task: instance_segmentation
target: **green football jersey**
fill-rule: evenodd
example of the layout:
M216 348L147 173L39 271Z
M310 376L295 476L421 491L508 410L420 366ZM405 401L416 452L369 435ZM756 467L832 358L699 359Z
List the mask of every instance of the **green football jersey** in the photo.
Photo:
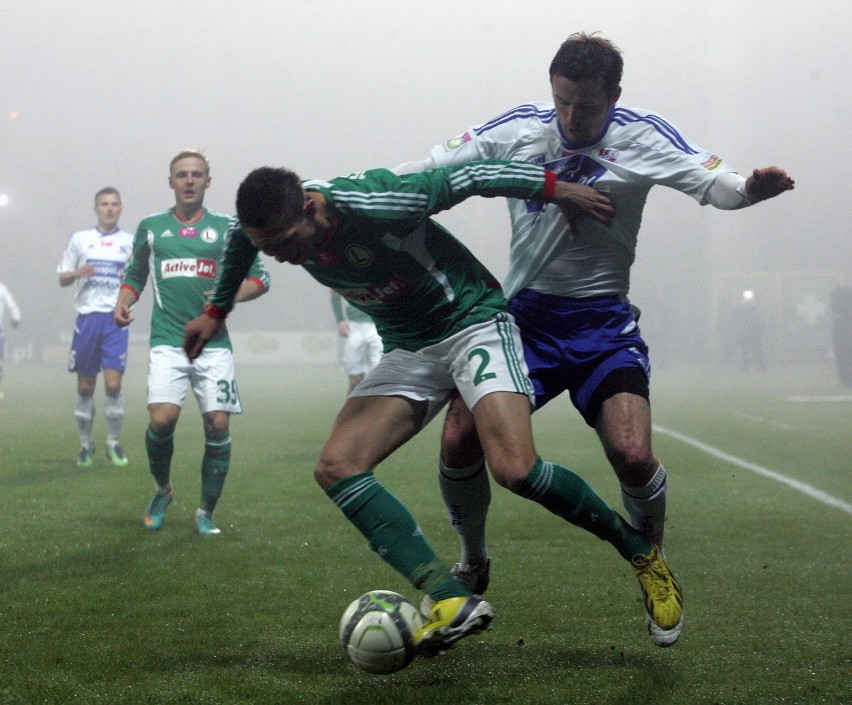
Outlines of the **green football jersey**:
M325 197L330 218L335 226L332 233L302 266L321 283L339 292L348 302L373 318L387 351L397 348L414 351L441 341L471 325L480 323L508 309L498 281L473 254L445 229L429 217L449 208L474 195L489 197L542 198L545 190L545 169L532 164L497 161L487 161L399 176L381 168L327 181L312 180L304 182L305 191L318 191ZM257 251L236 221L213 301L214 305L229 311L240 278Z
M123 278L123 284L130 287L140 296L150 276L154 299L151 318L150 345L182 346L185 324L201 314L214 288L214 284L229 235L229 217L204 209L202 218L189 225L177 220L173 209L146 217L139 224L134 238L132 254ZM269 275L259 256L256 256L247 271L247 277L256 279L268 289ZM222 326L215 338L209 342L208 347L232 348L226 327Z

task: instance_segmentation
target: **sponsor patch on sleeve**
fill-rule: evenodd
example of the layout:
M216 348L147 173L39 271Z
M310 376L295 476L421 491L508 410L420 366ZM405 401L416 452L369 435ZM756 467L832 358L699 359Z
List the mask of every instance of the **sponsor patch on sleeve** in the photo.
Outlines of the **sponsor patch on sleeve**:
M453 138L447 141L444 146L447 151L451 151L456 149L460 147L465 143L471 141L472 137L468 132L466 132L459 136Z

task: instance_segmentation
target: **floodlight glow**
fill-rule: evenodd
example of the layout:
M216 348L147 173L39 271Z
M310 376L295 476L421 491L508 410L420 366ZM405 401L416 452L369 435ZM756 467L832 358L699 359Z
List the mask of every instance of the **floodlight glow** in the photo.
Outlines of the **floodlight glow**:
M748 289L748 290L743 291L742 296L744 300L749 301L753 299L754 298L754 294L753 290Z
M0 194L0 207L3 207L7 205L9 201L9 198L7 194Z

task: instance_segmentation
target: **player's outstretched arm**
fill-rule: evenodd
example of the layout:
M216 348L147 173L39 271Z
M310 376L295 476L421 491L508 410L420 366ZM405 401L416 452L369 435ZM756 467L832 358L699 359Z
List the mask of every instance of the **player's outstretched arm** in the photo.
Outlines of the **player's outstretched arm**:
M183 344L183 348L190 361L195 360L201 353L205 345L214 337L222 323L221 319L213 318L206 314L202 314L186 324Z

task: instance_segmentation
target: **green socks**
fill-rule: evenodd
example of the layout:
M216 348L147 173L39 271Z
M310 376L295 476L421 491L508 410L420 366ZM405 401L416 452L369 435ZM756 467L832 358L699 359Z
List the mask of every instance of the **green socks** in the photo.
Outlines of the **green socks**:
M201 489L201 498L200 509L212 513L221 495L230 464L231 450L231 439L229 435L222 439L207 439L205 443L205 450L202 462L201 471L202 484Z
M564 467L543 461L539 456L528 474L514 490L516 494L539 503L554 514L612 544L624 559L629 560L636 554L648 555L653 546L601 498L594 491L579 475Z
M390 492L379 483L371 472L351 476L337 483L327 490L328 495L347 517L369 541L371 547L382 559L407 578L418 588L428 592L433 599L438 600L456 596L471 595L450 575L448 566L436 556L408 509Z
M146 432L145 443L151 473L159 487L164 487L169 484L171 460L174 450L173 434L162 436L158 435L149 424Z

